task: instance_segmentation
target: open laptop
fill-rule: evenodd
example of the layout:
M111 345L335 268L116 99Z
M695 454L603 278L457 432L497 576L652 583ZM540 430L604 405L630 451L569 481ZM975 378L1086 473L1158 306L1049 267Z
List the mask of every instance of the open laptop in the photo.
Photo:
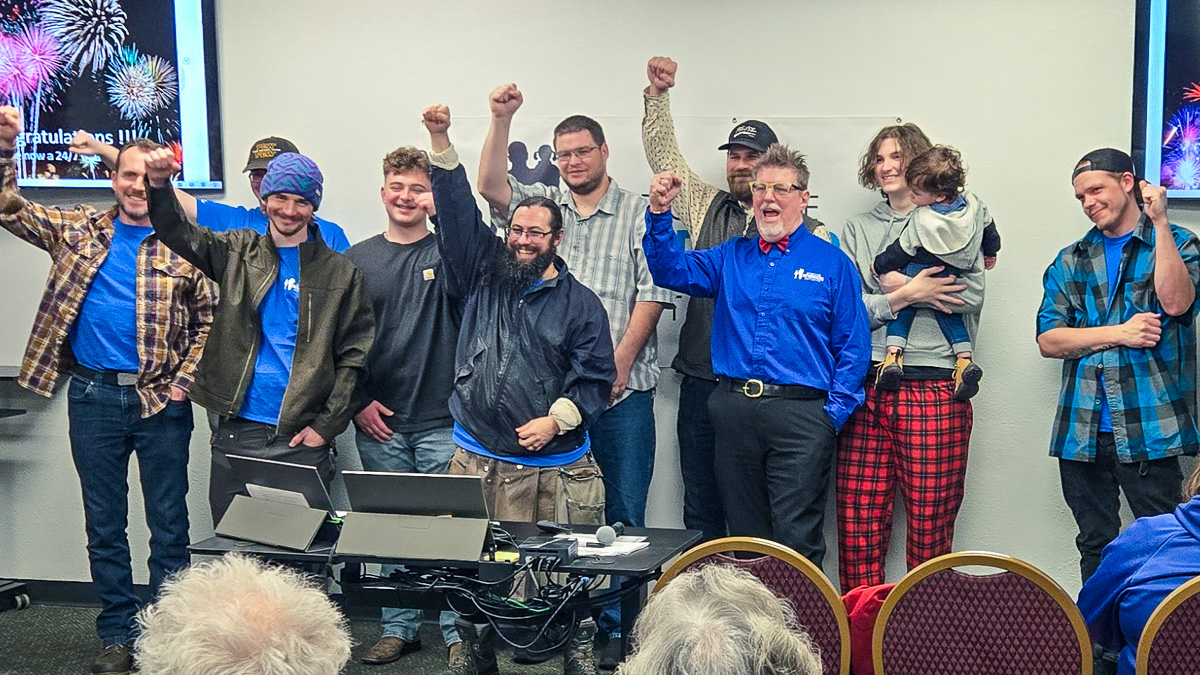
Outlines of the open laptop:
M328 490L317 469L312 466L267 459L235 455L226 455L233 470L249 497L238 495L215 528L217 535L262 543L297 550L307 550L334 511Z
M437 474L342 471L352 511L346 514L337 549L339 555L455 561L479 561L487 539L489 518L481 477Z

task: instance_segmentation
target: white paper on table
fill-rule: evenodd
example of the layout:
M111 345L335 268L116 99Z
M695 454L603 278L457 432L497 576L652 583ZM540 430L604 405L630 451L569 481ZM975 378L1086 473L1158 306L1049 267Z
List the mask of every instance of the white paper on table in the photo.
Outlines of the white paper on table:
M289 504L309 508L309 504L303 494L297 492L249 483L245 484L251 497L279 503Z
M599 555L607 556L624 555L649 547L649 543L644 536L620 536L610 546L596 546L599 542L594 534L572 534L560 533L556 537L574 539L578 544L578 556ZM587 546L590 542L593 546Z

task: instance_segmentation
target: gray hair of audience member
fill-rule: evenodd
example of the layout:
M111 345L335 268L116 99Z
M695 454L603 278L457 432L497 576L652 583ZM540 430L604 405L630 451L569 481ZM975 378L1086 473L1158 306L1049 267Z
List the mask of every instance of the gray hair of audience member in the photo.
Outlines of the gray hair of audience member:
M638 618L633 631L634 652L620 667L620 675L821 675L822 667L819 652L805 631L798 626L791 604L776 596L754 576L738 568L722 565L710 565L681 574L653 596Z
M231 554L222 558L198 563L178 573L164 584L158 602L144 608L137 618L141 632L134 645L141 673L160 675L337 675L350 658L351 640L345 616L313 580L294 570L272 565L247 556Z

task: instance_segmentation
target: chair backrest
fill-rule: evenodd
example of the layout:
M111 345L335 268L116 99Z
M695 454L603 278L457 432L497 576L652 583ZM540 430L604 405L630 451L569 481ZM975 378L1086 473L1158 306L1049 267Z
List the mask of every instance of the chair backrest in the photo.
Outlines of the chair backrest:
M1196 577L1182 585L1165 598L1150 616L1138 644L1136 671L1138 675L1162 675L1195 674L1200 656L1200 577Z
M736 566L752 574L777 596L787 599L793 606L797 619L820 650L824 673L850 673L850 646L849 625L844 606L834 586L817 566L790 548L768 540L750 537L727 537L702 544L683 554L664 571L655 588L655 593L682 572L713 564ZM733 557L732 553L755 553L757 557L747 558Z
M1092 646L1083 617L1068 594L1043 572L1023 561L994 553L964 552L937 557L915 568L898 583L883 604L875 626L872 652L877 675L937 674L942 675L991 673L1090 674L1092 670ZM984 566L1004 570L999 573L976 575L954 569L965 566Z

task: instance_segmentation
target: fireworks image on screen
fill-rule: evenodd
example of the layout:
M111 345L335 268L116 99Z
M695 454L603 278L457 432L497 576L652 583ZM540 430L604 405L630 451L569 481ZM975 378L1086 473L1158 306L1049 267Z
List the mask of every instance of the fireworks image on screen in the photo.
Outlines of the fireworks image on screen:
M117 0L44 0L39 7L43 25L61 41L67 60L67 65L77 73L83 73L86 68L98 74L119 51L128 34L125 24L126 14Z
M125 119L133 121L142 119L173 102L178 92L177 76L173 66L159 56L139 55L136 47L122 49L121 58L111 63L105 78L109 100Z
M1192 190L1200 189L1200 105L1186 104L1177 111L1166 125L1162 149L1162 167L1161 178L1163 185L1169 188Z
M101 165L101 159L99 155L76 155L76 159L81 166L88 170L90 177L94 179L96 170Z

